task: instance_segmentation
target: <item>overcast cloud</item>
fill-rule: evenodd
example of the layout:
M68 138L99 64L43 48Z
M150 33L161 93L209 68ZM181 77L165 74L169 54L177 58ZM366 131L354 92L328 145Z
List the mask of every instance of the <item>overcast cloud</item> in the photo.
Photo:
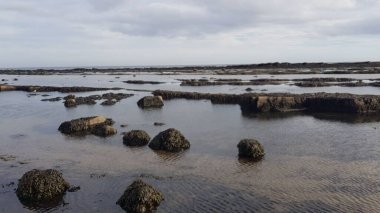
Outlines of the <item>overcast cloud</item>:
M185 1L175 0L6 0L0 0L0 67L60 66L139 65L221 64L252 63L280 61L298 62L309 61L355 61L380 60L380 0L189 0Z

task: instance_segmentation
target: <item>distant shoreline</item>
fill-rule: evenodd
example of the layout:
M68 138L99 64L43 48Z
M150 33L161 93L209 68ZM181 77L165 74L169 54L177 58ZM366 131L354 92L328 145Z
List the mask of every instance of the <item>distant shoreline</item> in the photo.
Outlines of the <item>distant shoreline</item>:
M62 74L108 74L122 74L126 72L136 73L141 72L161 74L167 72L175 74L181 73L208 74L229 74L233 75L240 74L270 74L274 75L279 74L376 74L380 73L380 62L371 62L349 62L327 63L322 62L304 63L282 63L278 62L270 63L250 64L232 65L222 65L188 66L169 66L135 67L120 67L68 68L23 68L11 69L13 68L0 69L0 74L15 75L39 75Z

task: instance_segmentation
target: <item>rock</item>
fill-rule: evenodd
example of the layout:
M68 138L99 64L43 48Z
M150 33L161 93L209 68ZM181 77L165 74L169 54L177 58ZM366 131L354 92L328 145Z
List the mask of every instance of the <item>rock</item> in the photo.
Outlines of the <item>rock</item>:
M108 124L109 120L108 121L106 117L102 116L95 116L93 117L86 117L63 122L59 127L58 130L65 134L72 134L78 132L80 132L91 131L95 126L100 125L110 125Z
M117 101L110 99L106 100L105 101L101 103L101 105L108 106L109 106L113 105L117 103Z
M128 124L121 124L120 127L124 128L128 127Z
M60 101L63 99L60 97L55 97L55 98L41 99L41 101L45 101L54 102Z
M16 90L16 87L14 86L4 85L0 85L0 91L12 91Z
M74 99L68 99L64 102L64 106L68 108L74 107L77 106L76 100Z
M164 123L158 122L154 122L154 126L164 126L166 124Z
M137 105L142 108L159 108L163 106L164 105L163 100L161 96L147 96L141 99L137 102Z
M104 124L100 125L96 125L91 131L92 134L102 137L105 137L117 134L117 129L109 125L105 125Z
M127 188L123 194L119 199L116 204L117 204L123 209L127 212L140 213L144 213L153 212L157 209L160 204L164 199L164 197L162 193L158 191L150 185L147 184L140 180L136 180Z
M46 170L40 170L34 169L24 174L20 180L18 186L16 193L21 202L26 203L36 203L36 204L49 202L57 200L61 200L66 191L70 188L70 184L64 180L61 173L55 170L50 169Z
M165 82L151 81L135 80L130 80L126 81L122 81L125 83L132 84L162 84Z
M255 160L259 160L263 158L265 154L263 146L256 140L252 139L242 139L237 146L239 151L239 157L249 158Z
M149 144L149 147L154 150L162 150L172 152L177 152L185 150L190 148L190 143L182 134L182 133L175 129L171 128L161 132L156 136L155 136Z
M254 90L251 88L248 88L244 89L248 92L250 92Z
M82 188L79 186L73 186L71 187L66 191L71 192L75 192L80 190Z
M75 95L69 94L71 95L68 95L63 98L64 100L75 99Z
M145 131L141 130L134 130L127 132L123 137L123 143L127 146L144 146L148 144L150 140L150 136Z

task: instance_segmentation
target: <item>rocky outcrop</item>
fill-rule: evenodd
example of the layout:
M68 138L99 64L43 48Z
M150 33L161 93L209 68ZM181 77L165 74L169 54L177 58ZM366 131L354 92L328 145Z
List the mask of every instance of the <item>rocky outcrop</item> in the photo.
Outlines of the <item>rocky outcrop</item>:
M253 160L261 160L264 156L265 154L263 146L256 140L252 139L242 139L237 146L238 148L239 153L239 157L252 159Z
M165 99L171 99L180 98L196 100L203 99L211 100L212 103L217 104L239 104L242 110L248 112L283 112L296 111L319 112L348 113L354 113L358 114L367 113L380 113L380 96L376 95L358 95L339 93L320 93L300 94L278 93L247 93L238 95L234 94L214 94L204 93L182 92L156 90L152 94L161 96Z
M95 116L93 117L89 117L81 118L63 122L59 127L58 130L65 134L92 134L103 137L113 135L117 133L117 130L111 126L114 122L110 119L107 118L103 116Z
M155 212L155 211L164 199L163 194L150 185L147 184L140 180L136 180L129 186L127 188L119 199L116 204L118 205L127 212L140 213L144 213Z
M124 134L123 139L123 143L127 146L144 146L148 144L150 140L150 138L149 134L142 130L133 130Z
M156 136L155 136L149 144L149 147L154 150L161 150L171 152L179 152L190 148L190 143L182 134L182 133L175 129L171 128L161 132Z
M163 100L161 96L148 96L141 98L137 103L137 105L141 108L160 108L165 105L164 104Z
M16 86L0 85L0 91L16 91L35 92L57 92L66 93L85 92L95 91L114 90L119 90L122 88L106 88L86 87L64 87L44 86Z
M129 98L130 97L134 95L132 94L118 93L105 93L107 94L97 95L93 95L85 97L75 97L75 95L69 95L65 97L64 96L65 103L64 101L64 106L68 108L73 107L75 107L79 105L93 105L97 103L96 101L99 100L106 99L105 101L100 104L103 105L113 105L123 99Z
M130 80L126 81L122 81L125 83L132 84L162 84L165 82L151 81L135 80Z
M18 197L22 203L37 204L41 204L49 202L61 200L66 191L70 188L70 184L64 180L61 173L55 170L50 169L48 170L40 170L34 169L24 174L19 181L18 187L16 193Z

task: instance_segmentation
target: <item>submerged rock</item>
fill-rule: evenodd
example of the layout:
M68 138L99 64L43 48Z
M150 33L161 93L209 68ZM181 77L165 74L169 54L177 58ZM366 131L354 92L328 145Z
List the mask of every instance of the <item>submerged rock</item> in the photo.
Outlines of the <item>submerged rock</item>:
M137 103L138 106L142 108L159 108L163 106L164 104L163 100L161 96L148 96L141 98Z
M144 213L153 212L157 209L160 204L164 199L163 194L150 185L147 184L140 180L136 180L127 188L123 194L119 199L116 204L118 205L127 212L140 213Z
M34 169L24 174L20 180L17 188L16 193L21 202L26 203L37 204L60 200L68 189L70 188L70 184L64 180L61 173L55 170L50 169L46 170L40 170Z
M190 143L182 134L182 133L175 129L171 128L161 132L156 136L155 136L149 144L149 147L154 150L162 150L172 152L177 152L185 150L190 148Z
M164 126L165 124L166 123L158 122L154 122L154 126Z
M110 99L108 99L104 101L100 104L106 106L110 106L116 104L117 102L117 101Z
M252 139L242 139L237 146L239 151L239 157L249 158L255 160L259 160L263 158L265 154L263 146L256 140Z
M148 144L150 140L150 136L145 131L141 130L133 130L124 134L123 139L123 143L128 146L144 146Z
M59 127L58 130L65 134L87 133L91 133L98 136L103 136L103 137L116 134L117 130L111 126L114 122L113 123L112 119L107 119L106 117L102 116L95 116L93 117L89 117L81 118L63 122Z
M99 125L96 125L93 129L92 127L91 133L98 136L103 137L105 137L117 134L117 129L109 125L103 124Z

